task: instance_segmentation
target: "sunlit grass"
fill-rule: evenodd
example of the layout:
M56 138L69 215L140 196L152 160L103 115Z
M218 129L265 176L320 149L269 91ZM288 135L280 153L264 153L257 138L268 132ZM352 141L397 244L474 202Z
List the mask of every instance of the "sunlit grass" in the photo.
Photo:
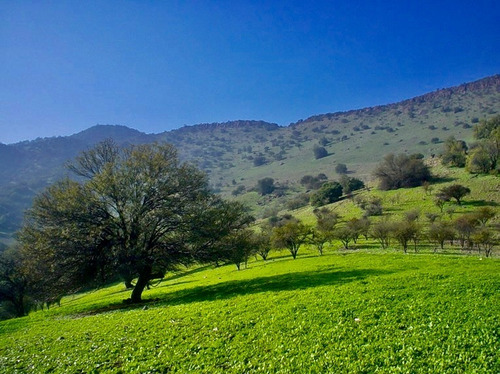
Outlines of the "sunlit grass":
M498 311L500 278L498 259L483 259L473 256L416 255L332 252L320 257L311 251L303 251L295 261L286 252L274 253L269 261L252 261L247 269L237 271L235 266L203 267L172 276L145 293L147 303L131 307L121 303L128 295L122 284L89 293L63 299L61 307L33 313L29 317L0 322L0 372L204 372L208 373L275 372L395 372L498 372Z

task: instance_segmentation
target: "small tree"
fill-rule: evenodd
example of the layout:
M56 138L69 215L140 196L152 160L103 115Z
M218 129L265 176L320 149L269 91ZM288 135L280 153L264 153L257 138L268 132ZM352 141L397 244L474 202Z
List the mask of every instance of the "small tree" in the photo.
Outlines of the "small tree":
M470 250L473 244L471 238L473 234L476 230L478 223L473 214L465 214L458 217L453 223L456 233L460 243L460 245L464 250L467 245Z
M326 205L334 202L339 200L342 195L342 187L339 183L335 182L325 182L318 191L311 195L310 199L311 205L316 206L316 207Z
M263 196L269 194L270 194L275 190L274 179L272 178L267 177L262 179L258 180L257 185L257 191Z
M441 249L444 249L444 244L446 240L452 240L454 237L454 232L452 228L448 223L444 222L436 222L432 223L429 229L428 236L430 241L435 243L440 246Z
M438 193L435 198L434 200L434 204L439 208L441 213L443 213L443 210L445 205L450 199L448 196L442 193Z
M347 168L346 164L340 163L335 166L335 172L338 174L346 174L348 172L348 168Z
M466 195L470 194L471 190L467 187L463 186L459 184L455 184L441 189L440 194L442 196L445 198L451 199L455 199L458 205L461 205L461 201Z
M317 229L321 231L332 233L339 219L339 215L335 212L333 212L327 208L323 207L324 208L316 209L312 212L315 214L317 222Z
M240 230L233 233L221 240L217 250L221 253L225 260L236 265L237 269L241 270L241 264L244 263L246 268L250 256L256 251L256 241L252 231L248 230Z
M319 159L328 156L328 152L324 147L317 145L315 145L313 149L315 159Z
M483 227L479 230L473 234L473 238L474 242L478 248L479 254L483 249L486 257L490 257L494 247L498 240L498 235L495 235L489 228Z
M308 242L316 247L321 257L322 254L323 256L323 250L326 243L330 242L333 238L333 233L332 233L325 231L321 231L316 227L310 229L310 236Z
M277 248L281 248L288 249L292 255L293 259L296 259L299 250L302 245L307 242L308 237L309 233L309 228L301 222L297 220L293 220L288 222L281 226L275 227L273 230L273 242Z
M372 225L371 234L376 240L378 240L383 249L385 249L389 246L390 242L391 235L395 226L392 223L385 220L382 220Z
M254 166L260 166L265 165L268 161L265 156L259 155L254 158L253 161Z
M256 252L264 261L266 261L272 249L272 230L270 226L266 226L266 227L262 229L259 233L255 234L255 238Z
M365 187L364 182L359 179L355 178L349 178L347 175L343 174L340 178L339 182L341 185L343 190L343 194L347 195L354 191L361 189Z
M444 150L442 158L442 162L445 164L458 167L464 167L466 162L467 150L468 150L467 146L465 142L461 140L457 140L452 136L445 141L444 146Z
M394 227L393 234L395 238L401 245L403 247L404 253L408 253L407 252L408 243L416 238L418 234L418 228L417 224L413 221L404 220L404 221L396 223ZM416 244L416 239L415 242Z
M340 240L343 245L344 249L348 249L350 241L354 238L355 234L351 228L347 226L343 226L338 228L337 228L334 233L336 239Z
M496 211L488 206L484 206L475 211L473 214L474 217L480 225L485 226L486 226L487 222L492 219L496 216Z

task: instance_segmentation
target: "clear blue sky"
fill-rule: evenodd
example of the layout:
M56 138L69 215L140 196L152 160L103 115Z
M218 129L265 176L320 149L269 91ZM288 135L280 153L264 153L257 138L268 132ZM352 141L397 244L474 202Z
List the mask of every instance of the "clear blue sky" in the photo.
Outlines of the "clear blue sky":
M0 0L0 142L7 143L47 136L68 135L98 124L122 124L148 133L164 131L190 124L245 119L265 120L283 125L317 114L353 109L398 101L438 89L500 73L500 1L237 1L42 1Z

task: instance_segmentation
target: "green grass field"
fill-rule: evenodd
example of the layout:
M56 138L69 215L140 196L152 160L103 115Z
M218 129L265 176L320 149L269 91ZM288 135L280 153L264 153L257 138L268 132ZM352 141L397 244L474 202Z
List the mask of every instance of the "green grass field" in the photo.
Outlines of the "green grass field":
M499 259L453 254L403 254L390 251L329 251L320 258L314 251L302 250L295 261L286 253L274 252L269 261L252 261L245 270L237 271L235 266L193 268L172 276L144 294L148 302L132 308L121 303L129 294L121 284L85 294L64 298L60 307L32 313L27 317L0 322L0 373L115 373L148 372L239 373L252 372L275 373L500 373L499 336L500 266Z

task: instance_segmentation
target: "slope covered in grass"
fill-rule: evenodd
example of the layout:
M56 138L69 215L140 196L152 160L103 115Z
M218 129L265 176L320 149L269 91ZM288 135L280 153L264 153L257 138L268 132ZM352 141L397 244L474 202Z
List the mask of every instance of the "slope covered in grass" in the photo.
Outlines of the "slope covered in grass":
M239 271L233 266L197 268L171 277L145 294L152 302L136 307L125 307L120 301L129 296L121 284L94 292L63 299L61 307L33 313L28 317L0 322L0 372L21 372L197 372L206 373L277 372L286 373L307 372L370 373L377 372L404 373L445 372L449 373L496 372L500 370L498 353L499 305L500 276L498 259L483 259L471 256L415 255L364 253L329 254L319 257L312 252L304 252L295 260L276 252L269 262L253 261L246 270Z

